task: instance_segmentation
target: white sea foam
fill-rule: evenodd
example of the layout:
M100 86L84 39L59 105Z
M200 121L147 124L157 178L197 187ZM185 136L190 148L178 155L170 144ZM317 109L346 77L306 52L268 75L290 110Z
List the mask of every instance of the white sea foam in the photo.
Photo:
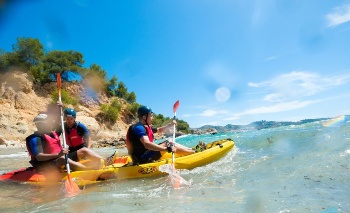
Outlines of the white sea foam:
M13 154L0 155L0 158L17 158L21 157L20 158L24 157L28 157L28 153L26 152L22 152Z
M180 175L186 180L191 182L191 186L175 189L167 183L167 176L113 181L98 184L86 187L81 194L73 199L57 198L57 202L45 202L47 195L38 189L20 190L13 190L14 185L2 184L0 194L3 199L3 206L12 201L15 194L16 203L27 203L15 209L20 212L35 211L40 206L40 210L63 212L71 212L70 206L83 206L90 212L106 212L116 210L123 212L149 212L174 210L174 212L235 212L318 212L334 210L341 212L347 212L350 206L349 187L348 183L350 178L349 167L350 146L349 142L350 134L348 121L340 127L330 128L322 126L319 121L306 125L298 125L238 133L233 133L210 135L190 135L186 137L176 138L176 142L188 146L193 146L200 140L206 143L219 139L232 138L235 143L235 148L225 156L210 164L190 170L181 170ZM21 168L20 162L29 164L26 160L14 160L16 155L24 157L26 153L7 153L1 156L1 165L6 171ZM40 204L28 201L28 190L32 194L36 194L36 200L43 199ZM58 202L66 205L57 206ZM21 185L24 189L30 187Z

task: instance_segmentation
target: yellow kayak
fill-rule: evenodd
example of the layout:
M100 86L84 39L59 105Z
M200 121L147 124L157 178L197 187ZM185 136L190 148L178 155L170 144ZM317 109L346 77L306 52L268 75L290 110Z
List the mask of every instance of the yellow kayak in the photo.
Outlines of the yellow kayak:
M98 182L103 180L114 179L141 178L167 174L159 170L159 167L166 164L172 164L172 153L167 153L159 160L152 163L133 165L130 156L121 156L116 158L113 164L110 165L98 170L78 171L71 172L70 176L80 186ZM175 169L191 169L205 165L215 161L227 154L234 147L234 143L232 139L224 139L207 144L205 150L186 156L175 156ZM17 181L41 184L64 181L67 179L66 173L46 174L37 172L32 168L26 168L6 173L0 176L0 181ZM52 178L53 175L56 178Z

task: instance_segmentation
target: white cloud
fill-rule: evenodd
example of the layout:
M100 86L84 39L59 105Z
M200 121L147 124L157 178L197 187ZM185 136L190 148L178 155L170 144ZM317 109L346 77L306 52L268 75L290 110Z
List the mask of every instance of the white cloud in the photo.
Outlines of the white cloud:
M226 110L207 110L203 111L200 115L199 113L199 116L210 117L211 117L222 114L226 114L229 112Z
M261 88L267 89L270 93L265 96L263 100L271 102L280 102L296 100L316 94L326 90L332 87L344 84L350 80L350 75L328 76L321 76L317 73L298 71L294 71L289 73L281 75L271 80L263 82L257 83L249 82L248 86L252 87Z
M326 18L328 22L328 26L331 27L339 25L347 22L350 21L350 4L349 4L342 7L338 7L334 9L333 10L332 12L326 15Z
M274 113L279 112L288 111L305 107L306 106L320 102L318 101L299 101L295 100L297 101L284 102L269 106L263 106L255 108L249 109L237 115L240 115L238 116L246 115L257 114L270 113Z
M283 112L298 109L303 108L307 106L321 102L321 100L309 101L303 101L295 100L297 101L284 102L268 106L262 106L246 110L240 113L235 113L230 117L228 117L222 120L237 120L246 115L252 115L261 114L274 113Z
M253 87L259 87L260 85L256 83L250 82L249 81L248 86Z
M239 120L246 116L264 114L286 112L303 108L315 104L326 101L330 101L334 99L345 98L343 94L322 99L312 100L306 99L319 93L333 88L334 87L348 83L350 80L350 74L327 76L312 72L300 71L293 71L293 72L282 74L270 80L261 82L250 82L248 85L260 91L251 93L255 95L260 94L263 100L259 100L259 105L240 112L234 112L231 110L222 110L208 109L208 106L200 106L207 109L198 114L184 115L182 117L196 117L205 119L208 122L216 122L219 124L225 123L223 121L231 121Z
M317 100L307 101L296 100L287 102L283 102L268 106L262 106L254 108L249 109L239 113L232 113L231 116L227 116L224 120L231 120L229 121L237 120L242 119L240 118L247 115L251 115L264 114L273 113L284 112L292 110L299 109L315 104L319 104L319 103L327 101L327 102L336 100L337 99L345 99L349 97L350 97L350 95L342 95L338 96L334 96L327 98ZM345 114L349 114L350 113L342 112Z
M217 112L213 110L205 110L201 115L200 113L201 116L210 117L217 115Z
M201 113L197 114L185 114L181 116L183 117L211 117L227 114L230 112L226 110L219 110L207 109L209 110L205 110Z

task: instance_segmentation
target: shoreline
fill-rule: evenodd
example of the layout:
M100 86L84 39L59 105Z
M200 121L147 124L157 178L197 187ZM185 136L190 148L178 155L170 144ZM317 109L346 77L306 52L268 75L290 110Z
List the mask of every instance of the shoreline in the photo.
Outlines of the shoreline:
M15 148L26 148L26 144L19 141L4 141L4 142L0 144L0 148L2 149Z
M97 148L110 147L114 147L118 149L121 149L126 147L125 142L123 141L117 141L113 139L109 139L111 140L92 141L93 144L91 148ZM15 141L6 141L0 144L0 149L11 149L22 148L26 148L26 146L25 142Z

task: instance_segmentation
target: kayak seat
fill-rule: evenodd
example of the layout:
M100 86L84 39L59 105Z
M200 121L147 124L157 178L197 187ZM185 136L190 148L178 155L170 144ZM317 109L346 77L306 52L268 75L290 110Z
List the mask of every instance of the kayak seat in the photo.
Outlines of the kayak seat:
M111 156L106 158L105 163L106 166L113 164L118 156L118 152L116 150Z
M197 154L197 152L201 152L207 149L207 147L205 143L201 141L199 141L199 143L193 148L192 148Z

